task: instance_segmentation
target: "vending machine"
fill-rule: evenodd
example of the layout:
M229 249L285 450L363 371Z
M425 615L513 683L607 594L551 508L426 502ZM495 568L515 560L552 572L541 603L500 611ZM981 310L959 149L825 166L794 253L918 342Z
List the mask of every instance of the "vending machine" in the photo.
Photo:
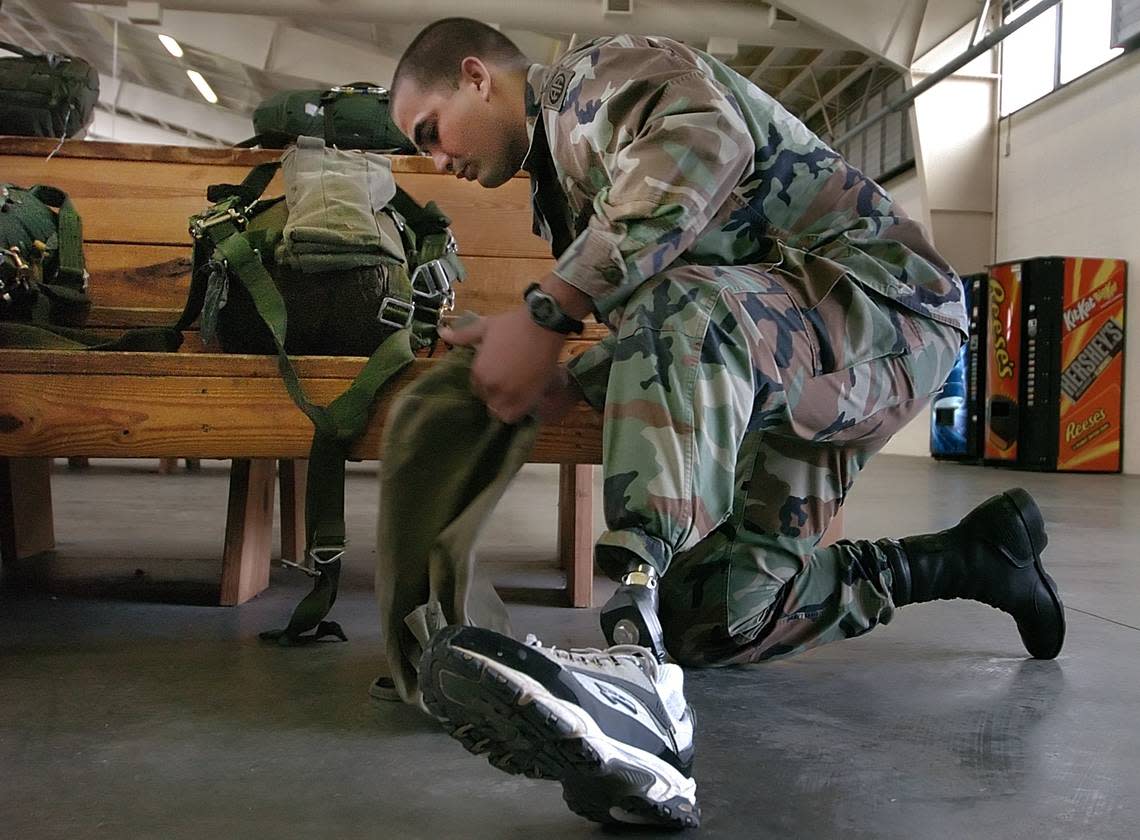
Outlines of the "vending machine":
M962 346L956 363L943 386L935 396L932 404L931 419L930 450L933 457L946 460L976 461L980 456L979 442L983 425L980 420L979 384L985 377L979 375L979 368L984 362L981 352L985 336L985 321L979 315L985 304L988 273L962 276L965 293L965 306L970 319L970 335L967 343Z
M1120 472L1122 464L1126 268L1123 260L1069 257L1045 257L994 265L989 274L989 348L986 352L985 425L985 462L1036 470L1088 472Z
M1017 466L1020 425L1021 342L1023 271L1023 263L1007 263L992 266L988 274L987 305L985 313L987 339L984 411L985 427L983 442L983 459L986 464Z

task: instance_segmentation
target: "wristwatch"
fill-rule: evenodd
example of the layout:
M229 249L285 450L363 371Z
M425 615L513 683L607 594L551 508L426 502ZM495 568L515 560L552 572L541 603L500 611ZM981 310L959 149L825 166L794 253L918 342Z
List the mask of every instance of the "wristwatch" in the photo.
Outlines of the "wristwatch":
M532 283L524 292L523 297L532 319L537 325L562 334L581 333L584 329L583 322L573 318L564 312L556 299L549 294L543 291L538 283Z

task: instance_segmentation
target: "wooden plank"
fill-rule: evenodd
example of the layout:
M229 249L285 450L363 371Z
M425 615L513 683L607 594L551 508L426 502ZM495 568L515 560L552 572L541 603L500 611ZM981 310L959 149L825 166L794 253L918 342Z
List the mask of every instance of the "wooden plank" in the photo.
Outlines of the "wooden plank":
M170 246L115 244L88 242L84 249L87 269L89 273L88 294L94 306L109 308L149 308L180 312L189 292L192 255L192 245Z
M206 189L214 183L239 183L248 172L248 167L216 164L85 159L56 156L50 160L27 157L5 157L6 178L18 184L49 183L67 192L81 217L85 241L176 245L189 243L188 218L207 209ZM267 190L267 196L283 193L283 180L279 173Z
M50 153L55 158L76 158L88 160L120 160L241 165L248 167L279 159L281 152L277 150L259 150L232 148L214 148L122 143L106 141L67 140L60 147L57 139L16 136L0 136L0 155L27 156L46 159Z
M170 375L157 366L128 375L77 372L57 373L11 373L0 361L0 456L34 456L252 458L306 458L313 433L308 418L293 405L269 358L224 356L220 360L247 359L255 370L266 364L265 376L251 376L218 369L218 375ZM601 416L584 404L575 408L561 423L544 426L531 461L549 463L601 463ZM416 360L378 403L365 436L352 448L353 458L372 459L378 457L384 420L395 393L436 360ZM352 372L337 378L308 378L302 369L302 383L312 399L325 404L343 392L362 361L353 359ZM187 359L213 360L212 354L154 354L174 365ZM123 358L151 354L106 354ZM3 356L34 351L5 351ZM72 354L88 358L99 354Z
M593 549L593 467L588 464L561 464L559 476L559 519L558 534L560 559L567 575L567 593L571 606L578 608L593 607L594 554Z
M234 606L247 601L268 587L272 531L272 522L274 495L275 461L270 459L235 459L231 467L228 508L220 591L220 603L224 606Z
M172 354L168 353L0 349L0 374L34 374L42 376L139 376L254 378L280 379L275 356L213 353ZM332 356L293 356L292 361L301 379L328 379L350 381L357 375L367 360L362 357ZM442 358L438 357L417 359L399 376L406 381L421 375Z
M11 562L50 550L55 546L50 478L51 462L50 458L0 458L0 561Z
M298 564L302 563L307 540L305 520L305 511L308 459L285 459L279 461L278 466L280 489L280 514L281 556L283 560Z
M206 188L213 183L240 183L249 167L217 163L94 159L60 156L47 160L37 157L12 155L4 158L5 178L19 184L51 183L69 194L83 220L85 242L163 245L189 245L188 217L207 209ZM449 217L462 254L476 256L512 256L550 258L550 246L531 232L532 219L529 180L519 177L492 191L454 177L421 171L397 172L397 182L421 204L433 199ZM283 180L279 174L266 190L267 197L283 193Z
M58 141L54 139L17 136L0 136L0 155L47 158L49 154L56 158L76 158L88 160L117 160L240 166L250 167L279 159L283 150L172 146L168 145L120 143L110 141L68 140L57 151ZM436 169L432 160L425 156L388 155L394 172L434 173Z
M155 313L162 311L175 316L181 312L189 291L192 250L190 246L169 246L91 243L85 249L89 274L88 293L102 323L113 324L108 313L119 310ZM456 286L456 309L485 313L501 312L518 305L526 287L550 271L554 264L551 258L463 256L468 277Z

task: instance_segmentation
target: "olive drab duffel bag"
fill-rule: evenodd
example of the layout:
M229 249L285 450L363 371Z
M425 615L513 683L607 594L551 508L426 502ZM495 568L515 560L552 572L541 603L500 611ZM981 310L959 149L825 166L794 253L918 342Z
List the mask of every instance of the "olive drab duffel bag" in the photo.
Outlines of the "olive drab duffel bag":
M343 149L358 149L381 150L397 153L415 154L416 150L413 144L395 125L390 115L390 99L388 90L380 85L359 82L336 87L325 92L321 99L324 115L324 136L327 143Z
M335 599L346 538L344 520L344 469L351 444L364 432L376 392L412 359L415 351L433 343L440 316L453 305L452 284L464 276L448 220L432 202L421 208L395 184L387 157L366 152L331 149L319 138L301 137L279 162L256 166L240 185L214 185L207 194L213 206L190 221L195 241L191 292L179 325L191 323L200 312L203 340L216 338L227 352L274 354L289 395L314 424L306 497L306 553L301 569L315 578L314 587L296 609L286 628L262 634L264 639L298 645L328 635L345 637L337 622L324 620ZM326 407L307 399L288 354L325 354L369 356L361 372L345 392ZM260 198L279 166L284 171L285 197Z
M414 154L416 148L399 130L391 119L389 93L384 87L370 83L354 83L325 90L301 90L281 92L266 99L255 110L252 118L255 135L237 145L241 147L284 148L301 136L323 137L327 144L338 148Z
M99 80L97 71L84 60L73 56L36 53L7 42L0 41L0 48L18 54L0 58L0 134L61 138L72 137L89 124L99 95Z
M283 149L296 141L299 136L321 137L324 133L324 113L321 99L326 90L295 90L279 92L262 101L253 112L252 119L255 135L237 145L241 147L259 146L266 149Z

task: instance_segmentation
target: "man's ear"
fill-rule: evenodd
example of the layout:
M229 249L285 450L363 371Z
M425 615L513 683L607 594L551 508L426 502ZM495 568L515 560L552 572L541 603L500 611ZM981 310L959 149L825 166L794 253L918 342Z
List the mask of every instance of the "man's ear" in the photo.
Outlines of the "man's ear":
M461 61L461 82L472 85L481 98L485 100L489 98L491 85L491 73L489 68L480 58L473 56L468 56Z

